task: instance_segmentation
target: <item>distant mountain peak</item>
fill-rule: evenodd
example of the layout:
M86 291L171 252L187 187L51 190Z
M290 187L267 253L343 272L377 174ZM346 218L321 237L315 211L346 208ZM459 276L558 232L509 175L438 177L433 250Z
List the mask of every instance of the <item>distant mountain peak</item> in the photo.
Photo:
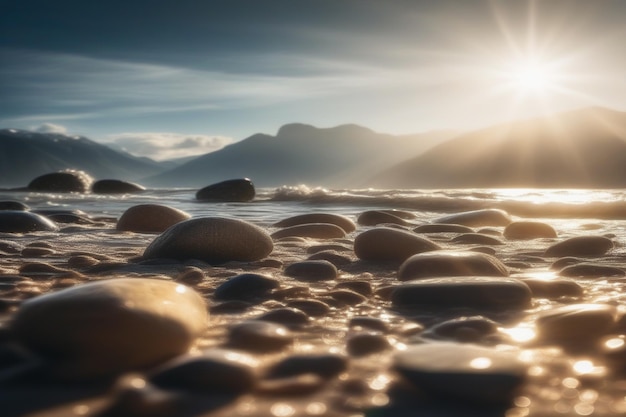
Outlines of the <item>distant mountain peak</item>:
M280 127L276 135L277 138L288 138L309 136L332 133L339 136L356 135L371 135L376 133L373 130L356 124L344 124L328 128L319 128L312 125L301 123L289 123L291 124L286 124Z

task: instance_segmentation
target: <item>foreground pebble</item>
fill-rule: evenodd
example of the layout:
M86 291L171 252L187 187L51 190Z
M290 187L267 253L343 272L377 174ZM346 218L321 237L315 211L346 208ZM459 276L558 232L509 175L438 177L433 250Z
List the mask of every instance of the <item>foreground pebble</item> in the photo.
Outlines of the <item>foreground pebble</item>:
M549 247L545 252L545 256L552 257L567 257L571 256L576 257L593 257L602 256L612 249L614 245L611 239L603 236L576 236L557 243Z
M0 232L9 233L24 233L40 231L54 231L58 230L56 224L45 217L37 214L25 211L1 210L0 213Z
M116 225L117 230L144 233L159 233L180 222L192 218L189 214L181 210L172 207L156 204L141 204L129 208L122 214Z
M398 274L398 279L402 281L407 281L412 279L451 276L508 276L509 274L505 265L495 257L484 253L463 251L432 251L414 255L407 259L400 267Z
M395 355L394 369L415 387L434 396L444 398L449 401L460 400L481 404L506 403L511 401L517 390L525 380L526 368L514 353L501 351L495 349L466 344L442 343L428 343L411 346Z
M192 219L176 224L154 239L146 249L143 255L145 259L162 258L168 258L181 260L198 259L211 264L219 264L231 261L253 261L262 259L271 253L273 249L273 243L271 238L264 230L257 226L242 220L218 217L205 217Z
M356 229L356 225L352 220L345 216L329 213L310 213L308 214L297 215L282 220L274 224L273 226L282 228L305 224L320 223L333 224L342 228L346 233L350 233Z
M256 193L255 188L251 180L247 178L240 179L232 179L209 185L197 191L196 195L196 199L201 201L224 202L245 202L253 200Z
M455 224L473 227L496 226L506 226L513 221L509 214L502 210L498 209L480 209L482 210L477 210L458 213L443 217L435 220L434 223Z
M408 231L389 228L380 227L368 230L358 235L354 241L354 250L357 257L362 260L384 262L394 262L401 263L412 255L423 252L437 250L441 249L439 245L427 239Z
M208 312L203 298L190 288L167 280L121 278L93 282L77 286L31 299L22 304L11 322L11 328L20 343L43 357L64 362L61 372L71 377L86 377L119 373L154 365L186 352L206 327L208 322Z

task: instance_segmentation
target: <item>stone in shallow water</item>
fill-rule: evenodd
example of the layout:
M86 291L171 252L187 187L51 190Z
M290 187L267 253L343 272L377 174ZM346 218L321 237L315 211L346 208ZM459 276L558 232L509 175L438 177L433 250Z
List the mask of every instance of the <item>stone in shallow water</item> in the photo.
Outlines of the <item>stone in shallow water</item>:
M280 361L269 370L267 376L270 378L281 378L294 376L304 374L314 374L324 378L331 378L345 371L349 365L346 357L336 354L328 353L326 354L296 354L288 357Z
M484 253L463 251L432 251L414 255L407 259L400 267L398 274L398 279L402 281L421 278L452 276L508 276L509 274L505 265L495 257Z
M362 260L371 261L388 262L401 263L412 255L419 253L441 249L440 246L433 242L408 231L388 228L375 228L366 231L358 235L354 241L354 250L357 257Z
M279 287L279 281L273 278L254 273L244 273L231 278L215 289L214 297L218 300L251 300L262 297L267 296L272 289Z
M391 345L388 339L382 334L375 332L360 332L349 336L346 341L346 351L352 356L357 357L364 356L380 352L391 348Z
M505 238L513 240L515 239L524 240L543 238L556 238L557 234L554 228L548 224L542 222L530 221L516 221L506 226L503 232Z
M293 336L289 330L284 326L270 322L255 320L249 320L237 324L230 328L228 339L228 346L235 348L255 352L267 352L278 351L288 346L293 340Z
M164 231L175 224L191 218L189 214L181 210L167 206L155 204L143 204L129 207L122 215L118 221L116 226L117 230L144 233L159 233Z
M434 224L424 224L417 227L412 230L416 233L474 233L473 229L467 226L456 224L436 223Z
M310 320L309 316L301 310L294 308L285 307L274 309L263 314L256 319L271 322L272 322L292 327L300 326L308 323Z
M496 332L498 327L498 323L483 316L464 316L439 323L433 326L423 333L424 336L428 336L436 338L445 338L454 339L463 342L476 342L483 338Z
M0 210L26 211L30 210L29 206L21 202L12 200L2 200L4 201L0 201Z
M404 308L424 308L433 309L470 308L499 311L503 310L524 309L530 305L531 297L531 292L528 286L521 281L513 278L493 277L445 277L441 278L424 279L408 281L394 288L391 297L392 302L394 306Z
M253 200L255 196L255 189L251 180L247 178L240 179L232 179L209 185L196 192L196 199L202 201L227 202L245 202Z
M99 180L94 183L91 188L91 191L96 194L113 194L136 193L140 192L145 191L145 187L135 183L114 179L102 179L104 180Z
M559 275L567 277L622 277L626 275L626 273L623 269L613 266L589 263L578 263L580 264L571 265L564 268L559 272Z
M578 297L583 295L584 291L583 287L574 281L569 279L560 278L548 279L519 277L521 278L518 278L528 285L532 292L534 298L543 298L554 299L562 297Z
M83 193L89 191L93 178L83 171L73 170L65 170L62 171L46 174L37 177L30 182L27 187L29 191L56 192L76 192Z
M208 324L208 312L203 298L190 288L170 281L138 278L121 278L87 283L31 299L22 304L12 320L11 328L20 342L33 351L45 357L67 363L63 368L68 376L85 377L118 373L154 365L186 352Z
M146 249L143 255L145 259L166 258L182 260L193 259L198 259L211 264L219 264L231 261L253 261L261 259L270 254L273 249L273 242L269 235L260 227L242 220L218 217L204 217L191 219L176 224L154 239Z
M160 387L203 394L220 393L241 393L249 391L255 386L257 380L256 371L258 367L258 361L251 356L237 352L220 349L214 349L203 352L201 355L187 356L176 358L151 371L149 377L151 382Z
M297 262L287 266L284 271L285 275L301 281L325 281L337 278L338 272L336 266L325 260L310 260L308 261Z
M504 243L499 239L495 237L480 233L465 233L452 238L452 243L467 244L490 245L503 245Z
M360 225L368 226L372 226L380 224L394 224L406 226L411 224L410 223L399 217L387 211L379 210L369 210L362 213L358 216L357 223Z
M573 304L541 312L536 319L538 338L545 342L559 344L567 348L575 348L592 343L612 330L616 323L617 317L617 310L613 305L599 304Z
M58 227L51 221L45 217L37 214L25 211L1 210L0 213L0 232L9 233L24 233L40 231L57 231Z
M275 227L288 227L305 224L320 223L333 224L342 228L346 233L350 233L356 229L356 226L352 220L347 217L341 215L329 213L311 213L307 214L297 215L282 220L274 224Z
M394 369L415 387L431 395L450 401L454 399L480 404L509 403L525 380L526 368L514 353L473 345L440 342L409 346L406 350L398 352L394 359Z
M280 239L290 237L306 237L320 239L332 239L345 237L345 233L344 229L334 224L326 223L310 223L306 224L303 224L287 227L272 233L271 237L274 239Z
M602 256L612 249L614 245L611 239L603 236L576 236L557 243L549 247L545 252L545 256L552 257L565 257L572 256L593 257Z
M434 223L455 224L463 225L471 227L496 226L506 226L512 222L512 220L508 213L499 209L480 209L482 210L469 211L446 216L435 220Z

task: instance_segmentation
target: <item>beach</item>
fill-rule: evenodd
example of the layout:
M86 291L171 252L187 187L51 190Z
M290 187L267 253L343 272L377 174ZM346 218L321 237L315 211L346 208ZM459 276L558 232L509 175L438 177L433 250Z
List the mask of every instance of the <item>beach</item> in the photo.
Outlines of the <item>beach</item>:
M571 415L615 416L626 412L625 225L626 199L622 190L335 190L302 186L259 190L253 201L240 203L197 202L191 189L155 189L136 194L106 195L0 191L0 201L18 201L54 220L55 230L0 233L0 408L5 416L502 416L507 417ZM113 302L102 302L111 319L98 316L100 297L70 314L50 301L39 302L45 314L32 307L43 296L91 285L108 291L111 280L129 284ZM161 204L189 215L170 227L186 230L150 232L117 229L120 219L131 207ZM125 365L103 357L118 348L125 359L126 340L148 328L155 328L154 340L129 343L129 348L155 355L147 364L136 358ZM174 306L166 312L144 300L150 297L135 284L156 282ZM124 327L124 309L144 303L150 317L138 329ZM168 317L191 336L185 346L161 347L180 336L153 316ZM42 337L52 339L62 333L64 338L53 350ZM85 341L94 354L71 351ZM81 289L66 297L72 303L80 302ZM100 338L107 331L127 339ZM177 301L180 292L196 299ZM186 311L198 302L198 310Z

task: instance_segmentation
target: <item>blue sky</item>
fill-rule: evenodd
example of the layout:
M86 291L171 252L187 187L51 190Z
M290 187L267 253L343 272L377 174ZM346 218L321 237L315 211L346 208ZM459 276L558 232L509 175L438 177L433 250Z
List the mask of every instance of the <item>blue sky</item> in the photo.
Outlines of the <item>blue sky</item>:
M325 127L354 122L387 133L415 133L444 128L471 129L511 119L594 105L626 110L626 82L622 72L626 65L626 0L439 0L435 1L405 0L204 0L90 0L0 0L0 126L80 134L105 142L114 142L130 151L162 158L209 151L257 132L274 133L283 123L300 122ZM535 62L543 82L536 84L535 75L519 75L519 68Z

